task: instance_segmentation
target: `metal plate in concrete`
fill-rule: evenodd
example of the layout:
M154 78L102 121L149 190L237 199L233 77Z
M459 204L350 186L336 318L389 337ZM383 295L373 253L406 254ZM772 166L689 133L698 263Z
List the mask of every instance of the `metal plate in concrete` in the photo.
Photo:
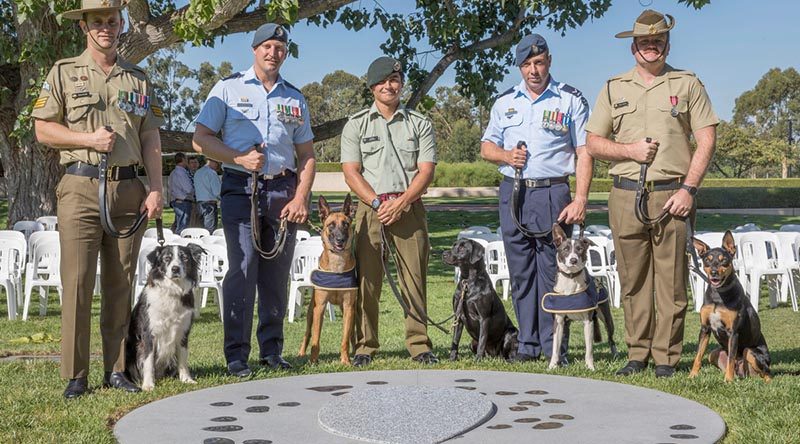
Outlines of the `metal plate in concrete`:
M319 413L319 421L322 428L337 435L373 443L412 444L423 442L441 442L458 435L465 433L490 419L495 414L495 406L485 395L456 388L423 386L389 386L383 385L354 390L346 396L340 396L324 405ZM441 412L460 412L455 415Z
M480 371L407 370L403 371L363 371L299 376L251 381L190 392L157 401L130 412L117 423L114 432L120 443L192 443L201 444L224 443L347 443L364 442L327 432L319 423L320 412L336 398L369 388L413 387L454 388L483 396L495 406L495 414L488 420L450 440L455 443L510 443L531 442L606 443L715 443L725 434L725 424L719 415L699 403L659 391L619 383L544 374ZM440 409L438 417L442 423L473 413L446 407ZM390 415L391 403L375 411ZM398 409L406 409L410 406L398 400ZM415 438L408 433L409 441L424 442Z

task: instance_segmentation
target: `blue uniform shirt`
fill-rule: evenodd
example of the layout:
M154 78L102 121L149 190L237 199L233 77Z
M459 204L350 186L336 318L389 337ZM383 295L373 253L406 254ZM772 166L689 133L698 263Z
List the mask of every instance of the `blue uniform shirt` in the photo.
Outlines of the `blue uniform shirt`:
M522 176L527 179L539 179L571 175L575 173L575 148L585 145L585 128L589 115L588 103L578 90L566 84L555 81L551 76L548 86L534 102L531 98L524 81L499 96L491 110L490 122L481 140L490 141L507 150L514 149L519 141L526 141L529 154ZM506 176L514 178L514 169L508 165L501 165L498 170ZM543 121L548 125L552 128L543 128Z
M279 76L272 90L267 92L251 66L249 70L237 73L218 82L211 91L196 121L215 132L222 131L222 141L228 146L243 153L250 150L253 145L265 143L267 159L261 173L275 175L286 169L296 171L295 156L295 145L307 142L313 139L310 123L310 118L305 98L299 90ZM244 171L239 165L224 163L222 167Z

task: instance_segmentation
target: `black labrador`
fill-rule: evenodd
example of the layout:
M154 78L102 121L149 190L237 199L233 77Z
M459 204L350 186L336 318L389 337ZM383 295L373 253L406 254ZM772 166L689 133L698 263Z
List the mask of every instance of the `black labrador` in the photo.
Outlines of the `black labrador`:
M518 331L507 314L505 309L493 286L485 266L483 246L469 239L459 239L450 250L443 252L443 260L446 264L459 267L461 274L453 299L454 320L455 326L450 355L450 360L456 360L458 356L458 347L464 326L472 339L472 349L478 360L487 355L491 357L501 357L512 361L516 356L518 345Z

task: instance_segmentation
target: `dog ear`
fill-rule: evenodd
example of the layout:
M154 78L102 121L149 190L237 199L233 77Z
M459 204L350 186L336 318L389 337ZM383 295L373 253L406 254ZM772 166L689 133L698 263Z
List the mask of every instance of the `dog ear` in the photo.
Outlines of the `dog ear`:
M342 214L343 212L347 217L351 217L351 210L352 202L351 195L348 193L345 198L344 203L342 210Z
M193 258L195 262L199 264L202 259L202 255L206 253L206 250L201 246L194 243L190 243L186 246L190 251Z
M556 247L560 246L566 239L566 235L565 233L558 223L554 223L552 229L552 233L553 241Z
M327 201L324 196L320 196L318 200L318 206L320 222L323 223L327 217L330 213L330 208Z
M722 244L723 248L731 254L731 256L735 256L737 251L734 240L733 236L730 230L728 230L724 233Z
M706 254L710 248L706 243L701 240L698 239L693 237L692 240L695 249L696 249L698 256L702 256Z
M154 267L157 265L158 256L160 252L164 247L160 246L151 251L147 256L147 259L151 266Z
M470 240L471 248L470 263L474 264L478 263L484 259L485 252L484 247L480 244Z

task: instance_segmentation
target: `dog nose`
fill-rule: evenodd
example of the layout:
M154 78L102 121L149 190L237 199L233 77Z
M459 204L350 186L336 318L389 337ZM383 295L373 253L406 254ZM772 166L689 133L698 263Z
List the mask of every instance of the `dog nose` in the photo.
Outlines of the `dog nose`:
M180 271L180 267L178 266L172 266L171 270L173 274L178 274Z
M578 263L578 259L574 257L572 258L570 258L569 263L570 261L570 265L576 265Z

